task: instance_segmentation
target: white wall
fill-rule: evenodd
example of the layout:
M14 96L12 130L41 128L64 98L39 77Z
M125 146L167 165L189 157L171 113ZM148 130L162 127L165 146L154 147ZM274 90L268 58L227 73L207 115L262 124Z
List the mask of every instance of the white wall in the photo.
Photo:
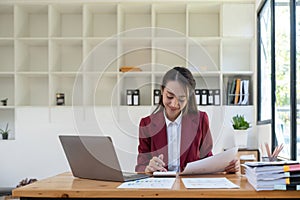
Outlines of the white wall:
M23 178L35 178L40 179L55 175L66 171L70 171L68 164L58 139L58 135L63 134L76 134L80 131L80 134L97 135L101 132L111 136L117 148L117 152L122 166L124 170L133 170L136 162L137 146L138 126L140 118L151 113L151 107L129 107L126 106L117 108L103 107L94 109L84 110L78 107L75 116L71 107L45 108L30 107L16 108L16 133L15 140L0 141L1 162L0 167L0 187L15 187ZM217 106L201 107L201 109L207 112L209 116L211 129L214 141L214 153L218 153L224 149L233 146L233 141L230 121L232 116L238 114L245 114L246 118L253 124L253 119L249 116L253 116L253 106L249 106L244 113L240 113L239 106L226 107ZM249 135L249 146L256 146L255 126Z

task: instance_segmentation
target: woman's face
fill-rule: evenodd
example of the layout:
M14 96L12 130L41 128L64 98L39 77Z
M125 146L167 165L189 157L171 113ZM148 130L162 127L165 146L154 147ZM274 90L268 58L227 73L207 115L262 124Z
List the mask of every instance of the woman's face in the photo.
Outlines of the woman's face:
M169 120L174 121L179 115L182 110L187 104L187 96L183 87L176 81L168 81L166 85L162 92L163 96L163 102L166 112L166 114Z

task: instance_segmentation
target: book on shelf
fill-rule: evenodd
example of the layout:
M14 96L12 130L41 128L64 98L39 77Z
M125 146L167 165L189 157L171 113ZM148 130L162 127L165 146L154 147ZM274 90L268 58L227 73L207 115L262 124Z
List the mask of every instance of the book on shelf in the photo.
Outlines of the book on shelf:
M228 87L230 88L230 93L228 94L229 100L228 105L233 104L234 104L234 96L235 90L236 80L232 80L231 84L232 85Z
M235 105L238 104L239 97L240 93L241 79L239 78L237 79L236 80L235 95L234 99L234 103Z
M244 80L240 78L235 78L230 81L228 81L227 86L227 104L230 105L247 105L249 102L249 80Z
M249 80L244 80L242 81L243 83L243 87L242 92L243 90L242 94L243 100L241 100L241 104L244 105L248 104L249 98Z

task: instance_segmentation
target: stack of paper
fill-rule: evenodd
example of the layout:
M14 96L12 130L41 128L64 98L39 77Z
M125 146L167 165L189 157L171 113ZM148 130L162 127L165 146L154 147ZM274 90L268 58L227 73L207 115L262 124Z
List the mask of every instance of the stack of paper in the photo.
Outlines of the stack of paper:
M246 162L244 166L246 167L246 176L248 181L257 191L264 190L300 190L300 163L293 161L289 161L287 162Z

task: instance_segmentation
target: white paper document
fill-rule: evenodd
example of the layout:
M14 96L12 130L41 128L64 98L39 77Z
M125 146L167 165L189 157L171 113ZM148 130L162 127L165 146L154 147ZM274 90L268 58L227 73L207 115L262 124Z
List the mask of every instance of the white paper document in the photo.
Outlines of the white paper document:
M121 184L118 188L133 188L152 189L171 189L174 183L176 178L155 178L151 177L151 178L142 179L138 180L125 182Z
M225 170L225 167L227 167L231 161L235 159L238 149L238 147L233 147L233 148L212 156L196 161L188 163L183 172L180 173L180 175L197 174L205 174L210 173L221 172Z
M227 178L223 177L224 178L182 178L182 180L184 184L185 187L189 189L204 188L240 188L239 186L233 183L229 180Z

